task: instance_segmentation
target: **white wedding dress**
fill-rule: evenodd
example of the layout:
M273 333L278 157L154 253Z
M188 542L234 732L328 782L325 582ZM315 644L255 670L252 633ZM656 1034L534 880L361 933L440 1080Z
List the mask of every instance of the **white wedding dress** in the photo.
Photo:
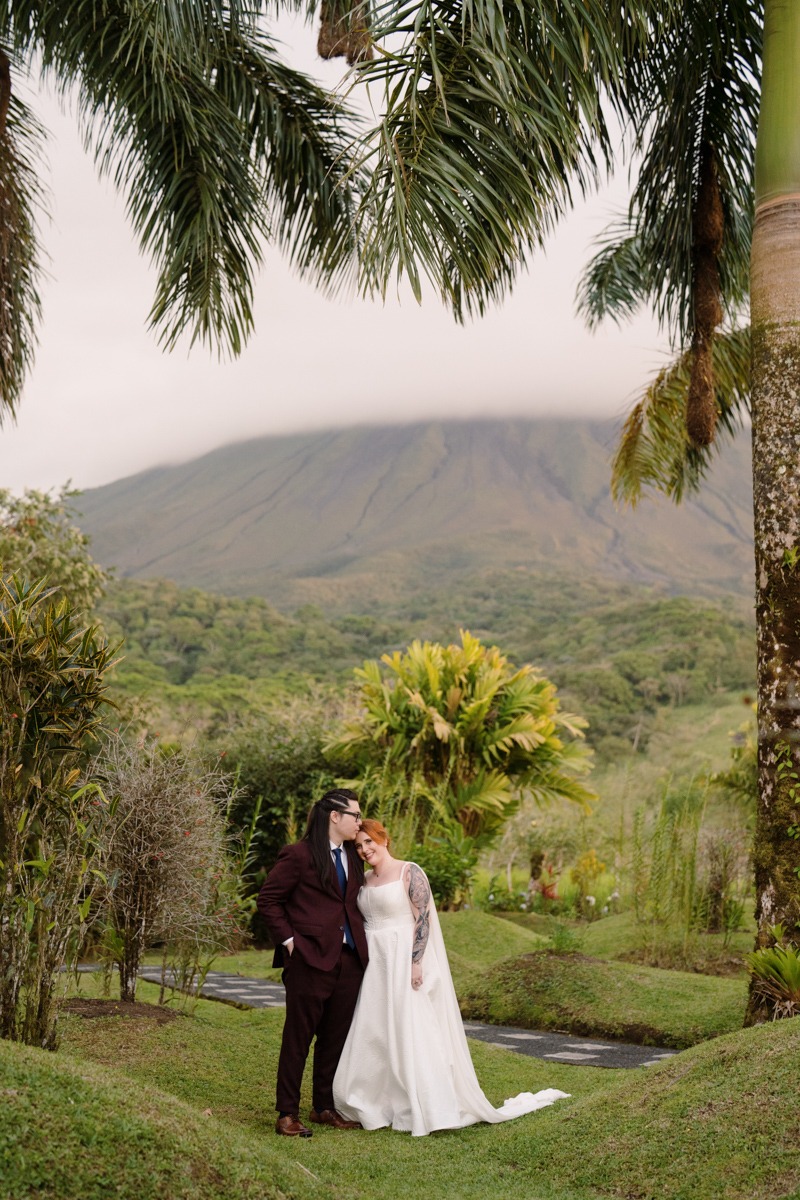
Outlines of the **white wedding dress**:
M543 1107L568 1094L553 1089L521 1094L495 1110L482 1092L471 1060L435 907L429 903L430 933L422 962L423 986L415 991L411 985L411 959L414 918L407 891L407 863L399 880L384 885L362 887L357 901L365 920L369 959L350 1030L333 1083L335 1106L339 1113L371 1130L387 1126L419 1136L440 1129L464 1127L479 1122L499 1123Z

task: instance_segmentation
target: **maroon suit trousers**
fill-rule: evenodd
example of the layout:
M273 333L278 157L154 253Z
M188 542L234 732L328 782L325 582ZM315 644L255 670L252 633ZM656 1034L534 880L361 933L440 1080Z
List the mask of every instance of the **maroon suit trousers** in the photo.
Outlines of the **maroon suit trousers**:
M334 1107L332 1086L335 1073L351 1022L363 976L363 967L357 954L343 945L339 960L331 970L322 970L309 966L296 951L290 956L284 954L283 980L286 992L286 1015L277 1076L276 1107L278 1111L297 1114L300 1106L300 1086L310 1047L315 1034L312 1085L312 1104L317 1112Z

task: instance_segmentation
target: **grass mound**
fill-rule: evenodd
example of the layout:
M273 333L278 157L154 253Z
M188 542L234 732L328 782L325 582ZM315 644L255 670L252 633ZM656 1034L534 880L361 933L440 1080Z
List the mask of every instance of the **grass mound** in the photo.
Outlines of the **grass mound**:
M643 967L622 962L593 959L580 954L558 954L546 950L497 963L487 969L481 979L472 974L459 995L464 1016L489 1023L601 1036L681 1049L742 1027L746 997L746 981Z
M313 1186L292 1165L275 1158L263 1146L174 1098L144 1090L90 1063L77 1064L58 1056L0 1041L0 1162L2 1166L2 1196L8 1200L36 1197L40 1200L154 1200L242 1200L285 1200L289 1197L330 1197L328 1188Z
M467 958L477 967L485 967L503 958L529 953L546 945L547 938L537 933L482 911L474 909L439 913L440 920L448 954L455 953Z
M499 914L507 922L549 938L559 930L567 930L576 943L572 948L596 957L646 962L641 929L633 912L628 911L588 923L562 919L544 914L512 913ZM681 962L693 972L747 976L742 957L753 948L755 931L752 915L748 914L744 919L742 927L731 935L699 933L688 946L662 947L660 953L661 961L647 964L666 968L681 969Z
M418 1139L386 1130L346 1134L322 1128L303 1144L273 1135L271 1102L283 1014L270 1010L247 1012L200 1001L194 1016L168 1023L65 1017L63 1051L84 1061L78 1070L54 1070L63 1058L5 1046L0 1061L36 1065L36 1125L18 1109L0 1118L0 1153L11 1136L24 1139L33 1187L0 1190L12 1200L110 1196L154 1200L156 1196L218 1200L272 1200L281 1194L307 1200L336 1195L373 1200L405 1200L415 1180L421 1195L457 1200L595 1200L775 1200L800 1195L800 1169L796 1149L800 1132L795 1075L800 1054L800 1018L741 1032L690 1049L657 1067L619 1072L534 1059L475 1042L471 1047L481 1085L494 1104L517 1092L555 1086L573 1097L523 1119L498 1126L481 1125ZM48 1181L41 1164L57 1159L65 1162L63 1175ZM94 1185L83 1154L108 1187ZM86 1131L83 1140L70 1129L76 1116ZM305 1080L302 1111L310 1105L309 1080ZM16 1086L0 1071L0 1089ZM134 1175L133 1155L146 1157ZM122 1070L139 1088L121 1084ZM199 1116L208 1107L220 1121ZM155 1088L179 1098L170 1103ZM17 1102L3 1095L5 1110ZM104 1077L101 1064L115 1065Z
M797 1064L800 1059L800 1017L738 1032L694 1048L654 1068L617 1078L611 1087L572 1104L560 1119L540 1123L528 1169L558 1181L567 1195L623 1197L630 1200L772 1200L800 1196L800 1119L796 1097Z

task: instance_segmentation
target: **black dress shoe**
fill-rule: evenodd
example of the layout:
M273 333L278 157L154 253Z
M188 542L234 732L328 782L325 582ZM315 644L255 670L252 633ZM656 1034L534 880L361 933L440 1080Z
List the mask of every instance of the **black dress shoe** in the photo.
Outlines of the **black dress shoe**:
M326 1109L318 1112L312 1108L310 1115L311 1122L330 1126L339 1129L350 1130L363 1128L359 1122L349 1120L340 1115L335 1109Z
M277 1133L284 1136L297 1136L303 1138L309 1138L313 1136L312 1131L307 1128L299 1119L297 1115L288 1115L277 1118L275 1129Z

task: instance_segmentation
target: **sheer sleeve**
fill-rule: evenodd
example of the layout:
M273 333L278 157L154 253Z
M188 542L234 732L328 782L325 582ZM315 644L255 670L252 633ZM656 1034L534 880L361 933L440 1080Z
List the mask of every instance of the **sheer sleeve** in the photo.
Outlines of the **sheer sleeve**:
M407 891L415 922L412 946L412 963L421 963L427 947L430 933L430 908L432 901L430 886L424 871L414 863L408 863L407 868Z

